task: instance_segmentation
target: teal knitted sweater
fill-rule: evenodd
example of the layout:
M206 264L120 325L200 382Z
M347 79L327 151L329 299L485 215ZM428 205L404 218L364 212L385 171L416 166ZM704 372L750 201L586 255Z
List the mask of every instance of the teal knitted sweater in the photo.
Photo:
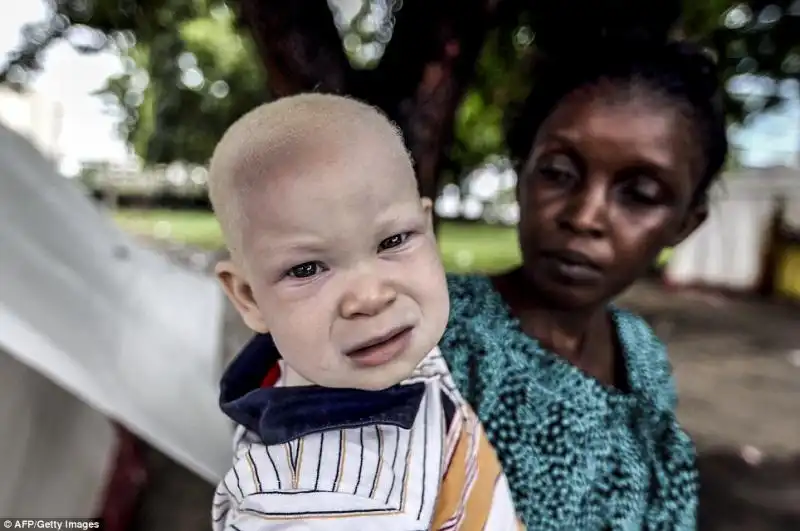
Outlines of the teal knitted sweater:
M449 327L440 345L460 390L477 412L502 463L512 489L517 509L528 529L537 531L642 530L695 530L698 488L694 445L679 427L674 414L675 392L665 349L642 319L620 309L610 308L626 361L630 390L627 394L604 386L525 335L488 278L473 276L455 276L448 279L452 306Z

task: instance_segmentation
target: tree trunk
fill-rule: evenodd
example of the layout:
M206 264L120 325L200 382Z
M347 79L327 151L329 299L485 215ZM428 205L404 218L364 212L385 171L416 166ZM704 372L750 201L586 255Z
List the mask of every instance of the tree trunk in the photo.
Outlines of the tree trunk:
M440 170L445 152L450 147L455 112L473 73L473 69L490 24L497 2L492 0L441 0L437 2L422 0L406 0L397 14L394 34L377 68L370 70L357 70L352 68L344 52L341 40L326 2L314 0L240 0L240 18L252 33L268 74L269 88L277 97L312 90L350 95L377 106L399 125L416 164L418 182L422 196L435 198L438 192Z
M346 93L348 63L327 2L316 0L239 0L239 19L250 31L267 72L268 88L275 96L280 97L307 91L316 90L324 92Z

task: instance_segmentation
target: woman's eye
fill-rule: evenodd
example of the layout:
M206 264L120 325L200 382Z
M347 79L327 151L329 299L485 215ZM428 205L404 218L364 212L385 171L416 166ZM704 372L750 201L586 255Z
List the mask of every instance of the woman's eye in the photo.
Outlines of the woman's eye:
M538 170L538 172L544 179L546 181L553 184L566 185L571 184L577 180L577 176L572 172L555 167L543 167Z
M297 265L291 268L287 271L286 276L293 278L302 279L309 278L321 272L322 268L320 262L309 262Z
M379 251L382 251L397 247L401 245L407 241L410 234L408 231L403 233L399 233L392 236L383 240L379 245Z
M627 184L623 189L625 195L634 201L639 203L651 205L663 202L664 198L664 191L659 183L651 179L641 178L634 182Z

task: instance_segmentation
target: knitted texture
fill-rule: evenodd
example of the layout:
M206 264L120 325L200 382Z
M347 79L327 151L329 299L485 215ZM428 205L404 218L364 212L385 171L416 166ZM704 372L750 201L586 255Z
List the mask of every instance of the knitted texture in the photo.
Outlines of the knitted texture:
M489 279L477 276L453 276L448 278L451 301L450 323L440 346L450 366L456 385L477 412L508 476L518 512L529 530L695 530L698 484L694 445L678 425L674 414L675 392L665 348L642 319L621 309L610 308L625 358L630 390L627 394L605 386L526 336Z

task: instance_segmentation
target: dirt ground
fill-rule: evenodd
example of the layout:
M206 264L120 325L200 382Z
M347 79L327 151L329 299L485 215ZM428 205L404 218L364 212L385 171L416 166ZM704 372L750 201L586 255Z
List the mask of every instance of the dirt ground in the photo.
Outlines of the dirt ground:
M800 530L800 327L800 308L781 304L683 292L671 293L652 285L642 284L628 292L620 302L644 315L668 344L680 398L679 418L698 446L701 478L700 529L712 531L777 531Z
M679 417L698 445L701 481L700 530L707 531L800 531L800 329L800 308L783 305L682 292L671 293L651 284L640 284L623 296L619 303L643 314L668 344L680 395ZM209 530L208 514L212 487L153 450L148 451L150 474L149 487L143 497L134 527L135 531L187 531ZM231 320L227 348L234 348L242 339L242 333Z

